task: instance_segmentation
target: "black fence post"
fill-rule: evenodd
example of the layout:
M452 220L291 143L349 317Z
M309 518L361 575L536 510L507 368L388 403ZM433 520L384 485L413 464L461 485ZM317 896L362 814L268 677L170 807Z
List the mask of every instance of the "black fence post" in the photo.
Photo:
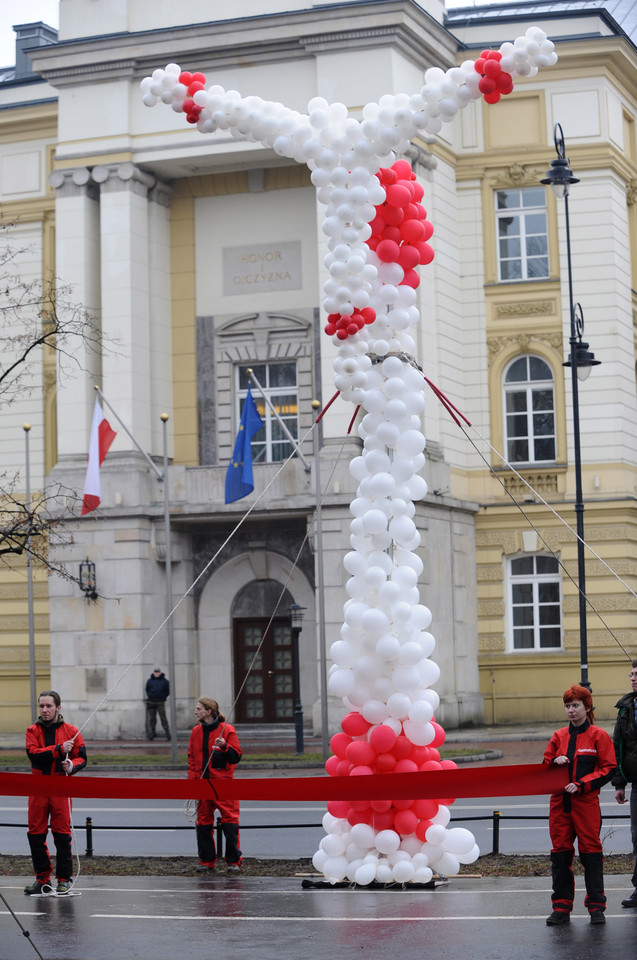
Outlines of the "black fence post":
M493 811L493 845L492 854L500 854L500 820L502 816L500 811Z
M85 857L93 857L93 825L91 817L86 817L86 850Z
M216 824L216 837L217 857L220 858L223 856L223 837L222 824L221 819L217 819Z

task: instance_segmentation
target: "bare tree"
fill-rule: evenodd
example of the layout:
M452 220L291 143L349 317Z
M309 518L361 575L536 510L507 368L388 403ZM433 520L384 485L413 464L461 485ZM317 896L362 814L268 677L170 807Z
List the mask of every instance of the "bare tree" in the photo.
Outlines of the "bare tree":
M90 311L74 302L70 288L56 284L55 280L29 279L22 268L30 253L27 247L18 248L6 241L12 225L0 222L0 411L41 389L42 378L41 371L46 358L56 365L58 379L86 371L85 363L94 357L98 367L103 345L101 331ZM27 508L21 477L0 469L0 562L10 563L13 557L26 552L34 562L57 574L75 580L64 567L49 561L49 546L56 541L70 543L70 535L66 522L77 514L82 499L77 492L55 484L42 491L35 491Z

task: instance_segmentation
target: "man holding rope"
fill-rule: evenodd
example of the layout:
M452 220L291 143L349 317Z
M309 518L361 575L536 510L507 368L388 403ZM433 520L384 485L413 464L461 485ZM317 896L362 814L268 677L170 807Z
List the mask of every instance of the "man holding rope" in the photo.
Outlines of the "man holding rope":
M71 812L71 799L63 797L30 796L28 800L28 837L36 880L23 888L26 895L40 894L49 885L52 869L52 865L46 842L49 822L56 848L56 894L69 894L72 881ZM56 691L49 690L41 693L38 699L40 714L37 721L26 729L26 750L31 766L31 774L38 776L59 776L72 775L85 767L87 760L84 740L76 727L64 721L61 711L61 697Z

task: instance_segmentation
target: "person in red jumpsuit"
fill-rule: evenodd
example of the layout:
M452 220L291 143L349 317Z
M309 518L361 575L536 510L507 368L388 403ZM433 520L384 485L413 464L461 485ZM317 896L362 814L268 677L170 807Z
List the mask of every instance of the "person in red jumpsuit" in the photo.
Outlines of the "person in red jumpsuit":
M594 724L593 700L590 691L578 683L564 692L563 699L569 724L554 733L544 754L544 763L568 766L569 782L562 792L550 796L549 827L552 846L551 856L553 889L552 898L553 911L546 921L547 925L559 925L569 922L574 900L574 878L572 870L575 837L578 842L579 857L584 869L586 893L585 902L592 924L603 924L606 901L603 878L603 851L600 839L601 815L598 796L600 788L611 779L616 769L615 751L610 735Z
M191 732L188 750L188 779L204 779L233 778L236 764L240 761L242 754L235 728L226 721L215 700L203 697L197 703L195 712L198 722ZM221 817L221 825L225 840L225 858L228 872L239 872L242 856L239 844L239 801L215 799L211 794L211 798L199 800L196 824L197 847L200 862L197 869L204 871L214 870L217 857L214 833L215 810L219 810Z
M52 869L52 865L46 841L50 823L56 850L56 894L67 894L71 889L73 864L71 841L71 800L64 797L30 796L28 800L28 838L36 879L23 889L26 895L40 894L49 885ZM62 776L75 774L86 766L87 758L84 740L76 727L66 722L61 713L61 697L56 691L44 691L39 696L38 703L40 714L36 722L26 729L26 750L31 766L31 773L36 776Z

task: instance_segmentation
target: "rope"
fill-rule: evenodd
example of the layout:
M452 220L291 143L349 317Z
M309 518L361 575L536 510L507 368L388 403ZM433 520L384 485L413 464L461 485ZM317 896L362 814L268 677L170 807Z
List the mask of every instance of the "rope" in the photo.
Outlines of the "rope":
M534 495L590 552L633 596L637 598L637 593L610 566L570 525L515 468L480 432L428 378L424 377L427 382L473 448L503 489L512 502L522 514L531 528L535 531L547 550L557 562L561 569L584 599L589 607L627 657L632 660L632 656L626 649L594 604L562 562L520 503L516 499L479 448L455 414L462 418L465 422L499 459Z

